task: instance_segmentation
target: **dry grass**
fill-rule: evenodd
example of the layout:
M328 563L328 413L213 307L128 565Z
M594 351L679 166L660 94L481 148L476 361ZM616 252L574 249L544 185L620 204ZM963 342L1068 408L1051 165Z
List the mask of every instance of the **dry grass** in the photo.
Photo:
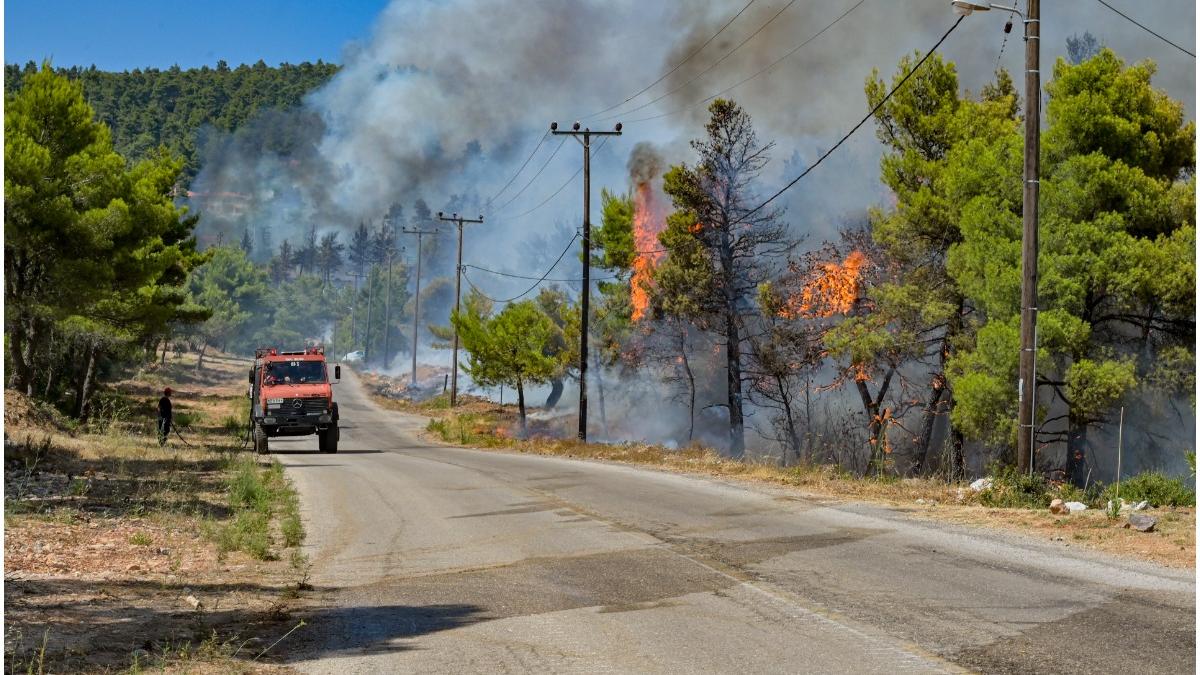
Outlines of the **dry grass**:
M289 560L260 560L243 550L221 551L214 534L236 521L238 510L230 499L230 480L239 443L236 432L225 427L224 420L244 414L244 360L206 357L206 370L196 373L192 356L130 375L107 391L111 415L81 427L13 392L5 392L6 449L5 456L5 567L6 659L11 670L90 672L148 668L194 672L279 672L277 665L244 663L243 656L264 638L285 632L291 605L282 600L301 574ZM166 447L159 447L153 428L154 407L163 385L175 388L174 402L186 444L173 434ZM281 519L267 520L273 557L286 559ZM186 600L190 596L200 601L199 609ZM261 469L267 481L272 468Z
M1095 509L1070 516L1056 516L1043 509L982 507L978 495L966 485L921 478L861 478L827 465L785 467L769 464L729 460L708 448L696 446L674 450L658 445L635 443L610 444L586 443L558 438L562 430L548 429L546 423L531 423L529 439L515 438L516 414L514 407L472 397L460 397L460 405L452 412L440 397L420 404L375 396L380 406L430 417L427 436L436 442L523 453L619 462L715 477L796 488L811 497L833 500L868 502L883 505L926 518L995 529L1063 542L1064 546L1076 546L1183 568L1195 568L1195 508L1154 509L1159 522L1155 532L1143 533L1121 527L1125 517L1112 521ZM363 376L369 386L385 381L378 376Z
M1125 527L1125 515L1111 521L1102 511L1094 509L1070 515L1055 515L1046 510L988 508L986 507L928 506L915 512L922 517L956 522L969 525L1018 532L1060 543L1065 548L1076 547L1105 552L1127 557L1151 561L1177 568L1195 569L1196 517L1195 508L1168 508L1154 509L1147 512L1158 519L1154 532L1144 533Z

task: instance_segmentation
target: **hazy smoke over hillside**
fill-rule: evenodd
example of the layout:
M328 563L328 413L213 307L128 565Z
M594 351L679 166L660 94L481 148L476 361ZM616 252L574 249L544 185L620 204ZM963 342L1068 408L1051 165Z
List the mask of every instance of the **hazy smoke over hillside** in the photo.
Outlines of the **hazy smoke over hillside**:
M637 140L651 140L663 147L669 162L691 159L685 140L699 135L705 114L703 100L767 66L857 3L754 2L719 36L658 85L616 109L591 118L583 117L618 103L694 52L746 4L741 0L716 0L700 3L578 2L566 7L544 3L512 3L501 0L465 0L452 2L394 2L382 13L368 38L347 48L343 70L307 100L303 112L271 116L241 132L238 142L215 142L195 191L249 193L257 208L236 218L274 225L276 242L316 220L319 228L354 226L360 219L379 218L393 202L407 204L420 195L436 210L468 195L483 208L525 158L552 119L567 123L578 118L598 129L623 120L627 133L596 153L594 183L622 187L622 158ZM865 111L862 83L874 68L889 78L900 56L927 48L956 18L946 3L867 0L836 25L776 67L726 94L742 103L755 118L761 138L779 143L768 174L780 179L787 158L806 165ZM1066 53L1066 36L1088 30L1128 59L1156 58L1160 65L1158 83L1189 104L1194 98L1194 62L1105 10L1048 3L1043 21L1043 70L1049 75L1055 57ZM943 48L946 57L958 63L964 86L977 91L999 63L1020 77L1024 47L1017 24L1005 43L1000 12L971 15ZM879 198L874 130L866 128L809 183L824 189L808 191L829 209L855 209ZM570 187L519 223L502 221L539 204L579 167L578 147L564 145L532 186L496 215L496 224L483 230L528 233L562 217L579 217L578 187ZM1191 3L1173 2L1140 5L1145 20L1183 32L1172 37L1194 44ZM551 138L492 208L514 196L564 138ZM679 113L655 120L636 121L666 112ZM710 67L740 43L737 51Z
M413 224L415 200L423 199L431 209L485 216L486 223L468 228L463 262L523 275L540 275L569 242L581 218L580 147L569 137L547 137L516 180L504 187L555 119L566 128L575 118L598 130L624 122L624 135L593 143L593 220L599 219L599 188L628 190L640 142L651 142L666 164L695 160L687 141L702 134L706 99L768 66L856 4L856 0L829 2L754 1L723 33L664 80L627 103L609 110L694 52L747 3L743 0L662 3L586 0L570 3L516 3L505 0L396 1L381 14L368 37L346 48L342 70L297 111L268 114L231 137L210 137L206 164L192 187L205 241L236 241L244 227L270 230L273 246L287 237L294 244L314 222L319 231L340 230L344 243L361 220L377 225L394 203L404 206L404 225ZM764 193L800 172L867 112L862 85L875 69L889 81L900 57L927 49L957 18L945 0L906 2L866 0L839 23L770 70L724 95L740 102L753 117L760 140L777 142L764 176ZM794 231L816 246L887 197L878 179L879 145L869 124L781 201ZM1050 78L1056 58L1066 55L1066 37L1088 31L1130 62L1152 57L1160 64L1155 84L1184 102L1193 118L1195 62L1095 3L1043 3L1043 82ZM942 48L945 58L958 64L962 86L977 92L999 65L1009 69L1020 88L1024 47L1019 19L1006 39L1002 11L970 15ZM1185 45L1194 45L1195 6L1189 1L1136 3L1137 16ZM498 298L525 290L530 282L472 271L471 281ZM444 226L425 274L452 275L453 233ZM551 277L569 279L578 275L577 256L567 255ZM446 307L430 306L423 310L444 316Z

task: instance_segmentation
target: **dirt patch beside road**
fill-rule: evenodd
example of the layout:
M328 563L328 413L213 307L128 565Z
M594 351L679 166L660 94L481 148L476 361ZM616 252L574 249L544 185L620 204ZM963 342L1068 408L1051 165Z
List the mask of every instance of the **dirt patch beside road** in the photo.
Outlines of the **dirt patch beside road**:
M290 614L306 604L306 561L299 555L294 503L279 470L240 450L237 422L244 415L244 361L206 357L204 370L195 372L193 357L134 375L105 392L106 405L88 425L81 426L15 392L5 391L5 653L9 667L15 670L87 672L147 668L196 672L284 672L270 662L270 651L256 662L253 658L299 623ZM162 385L175 387L175 410L182 432L160 448L153 432L153 409Z

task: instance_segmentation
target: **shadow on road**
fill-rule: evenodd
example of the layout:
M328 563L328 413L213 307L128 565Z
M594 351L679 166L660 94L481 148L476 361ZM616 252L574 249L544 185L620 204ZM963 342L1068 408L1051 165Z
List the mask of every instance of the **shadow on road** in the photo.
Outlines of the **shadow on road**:
M300 639L291 649L275 656L277 661L292 663L329 657L400 652L415 648L406 639L466 626L490 619L482 607L468 604L434 604L430 605L394 605L341 607L317 610L304 617L309 634Z
M271 449L269 454L276 455L298 455L321 454L316 450L299 450L279 450ZM340 455L344 454L348 455L353 454L377 454L385 451L380 450L339 450L336 454Z
M69 670L83 665L118 666L126 663L132 650L139 647L153 653L185 643L199 645L207 640L242 645L234 658L249 659L282 638L260 661L292 663L345 654L398 652L414 648L403 640L489 620L483 607L469 604L447 604L332 607L304 606L343 589L321 586L311 590L317 598L298 597L277 586L240 582L168 582L161 580L100 580L68 579L27 580L11 579L6 581L5 607L6 631L15 630L18 636L5 647L20 653L38 649L41 636L48 635L47 658ZM62 603L67 610L49 621L38 606L48 599ZM203 602L200 609L192 609L183 599L190 594ZM229 599L252 597L255 601L228 608ZM103 632L86 629L99 625L110 626Z

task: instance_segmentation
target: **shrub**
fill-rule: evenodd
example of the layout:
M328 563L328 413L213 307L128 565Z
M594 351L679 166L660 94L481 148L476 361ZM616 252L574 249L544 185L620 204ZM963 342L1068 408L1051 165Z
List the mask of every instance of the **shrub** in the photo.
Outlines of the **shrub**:
M1038 509L1047 507L1055 495L1050 492L1049 486L1043 477L1037 475L1031 476L1018 472L1014 467L994 465L991 470L992 486L979 492L980 503L986 506L1009 508L1029 508Z
M244 551L256 559L265 560L270 558L269 515L254 511L240 511L233 521L219 528L216 533L218 548L221 553L239 550Z
M233 474L229 480L228 486L229 504L235 511L243 509L255 511L266 514L270 513L270 495L259 474L257 464L252 460L244 459L236 462Z
M1068 482L1057 486L1057 497L1062 499L1065 503L1073 501L1083 503L1090 508L1102 508L1107 500L1103 498L1102 485L1096 482L1092 482L1085 490Z
M445 419L430 419L430 420L425 430L438 434L443 440L450 440L450 430L449 425Z
M115 425L129 420L131 416L132 405L128 397L117 392L101 391L94 395L89 405L88 426L93 430L99 433L105 433Z
M152 544L153 540L148 534L141 532L137 532L130 536L129 541L132 545L141 546L148 546Z
M228 466L227 493L229 504L234 514L232 521L211 525L207 530L209 536L216 541L220 554L241 549L256 559L271 559L271 524L273 517L279 518L279 528L284 547L296 547L303 541L304 532L299 510L298 495L286 480L282 465L276 462L262 469L253 458L232 459Z
M1176 478L1171 478L1159 472L1145 472L1123 480L1119 485L1120 498L1128 502L1147 501L1152 507L1169 506L1196 506L1196 492L1181 480ZM1106 501L1117 497L1118 485L1112 484L1105 489L1102 499Z
M239 437L245 435L247 425L244 420L234 416L226 416L221 422L221 428L226 432L235 437Z

